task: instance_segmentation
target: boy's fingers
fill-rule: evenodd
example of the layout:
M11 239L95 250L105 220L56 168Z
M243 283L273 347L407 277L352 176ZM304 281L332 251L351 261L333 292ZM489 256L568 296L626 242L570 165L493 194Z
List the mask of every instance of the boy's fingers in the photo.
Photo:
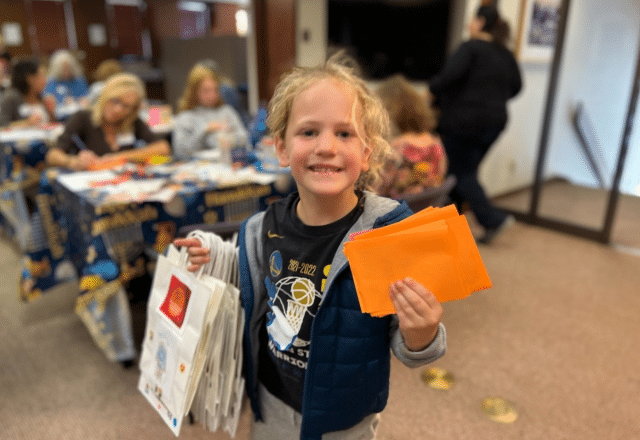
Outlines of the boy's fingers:
M173 244L177 247L186 246L190 247L194 247L194 246L198 247L202 246L199 240L194 238L181 238L179 239L174 239Z
M209 249L205 248L197 247L193 247L189 248L188 253L191 257L204 256L208 256L209 254Z
M428 304L430 308L435 308L439 306L439 302L433 293L427 289L422 285L411 278L409 277L402 280L407 289L413 291L418 295Z

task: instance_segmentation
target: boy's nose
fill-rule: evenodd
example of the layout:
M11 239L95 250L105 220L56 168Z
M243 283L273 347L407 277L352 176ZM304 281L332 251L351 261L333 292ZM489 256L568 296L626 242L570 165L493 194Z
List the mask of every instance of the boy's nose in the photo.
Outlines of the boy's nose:
M336 137L332 134L324 134L318 138L319 140L317 148L318 152L331 153L335 153L336 151L337 141Z

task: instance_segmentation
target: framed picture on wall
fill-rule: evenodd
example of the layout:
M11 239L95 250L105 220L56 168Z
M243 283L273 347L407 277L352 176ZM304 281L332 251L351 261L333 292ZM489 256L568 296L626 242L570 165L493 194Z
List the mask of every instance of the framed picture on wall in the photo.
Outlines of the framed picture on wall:
M521 62L544 63L550 62L553 56L556 41L557 29L561 4L562 0L522 0L520 27L518 35L518 43L516 53L517 57Z

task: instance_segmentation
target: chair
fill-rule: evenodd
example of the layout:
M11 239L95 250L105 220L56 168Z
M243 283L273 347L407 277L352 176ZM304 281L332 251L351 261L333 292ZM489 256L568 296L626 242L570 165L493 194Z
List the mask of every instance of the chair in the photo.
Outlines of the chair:
M449 175L440 186L428 188L421 192L416 194L412 194L401 197L400 200L405 201L412 210L412 211L417 212L429 206L438 207L445 206L449 200L449 194L454 187L457 181L456 177L453 175Z

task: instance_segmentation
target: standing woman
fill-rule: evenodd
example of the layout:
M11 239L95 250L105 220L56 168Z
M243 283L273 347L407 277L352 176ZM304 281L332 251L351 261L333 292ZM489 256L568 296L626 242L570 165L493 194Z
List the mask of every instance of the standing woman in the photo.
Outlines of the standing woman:
M487 197L477 178L478 167L491 146L505 128L508 119L506 102L518 94L522 86L520 71L513 54L506 46L509 36L509 25L501 19L495 6L481 6L469 25L470 39L462 44L447 61L442 71L429 82L430 91L434 94L441 111L439 127L439 132L449 159L449 172L457 177L457 184L450 195L459 209L465 200L486 232L478 241L487 244L514 222L513 217L494 207Z
M47 123L54 120L55 101L43 99L42 94L46 81L45 69L33 60L20 60L13 66L11 80L12 87L5 91L0 102L0 127L24 128Z
M219 148L222 135L230 139L234 146L246 146L248 139L248 133L238 113L221 98L219 91L220 80L216 72L199 62L190 71L183 94L178 103L178 113L174 120L173 143L174 154L177 159L187 159L199 150L214 149Z
M155 155L170 155L170 144L159 135L153 133L147 125L139 118L138 114L142 101L146 98L143 85L139 78L133 74L121 73L113 76L108 80L96 102L90 110L81 110L70 117L65 123L65 130L58 140L56 147L50 149L46 157L48 164L78 170L103 167L107 164L131 160L140 161Z

